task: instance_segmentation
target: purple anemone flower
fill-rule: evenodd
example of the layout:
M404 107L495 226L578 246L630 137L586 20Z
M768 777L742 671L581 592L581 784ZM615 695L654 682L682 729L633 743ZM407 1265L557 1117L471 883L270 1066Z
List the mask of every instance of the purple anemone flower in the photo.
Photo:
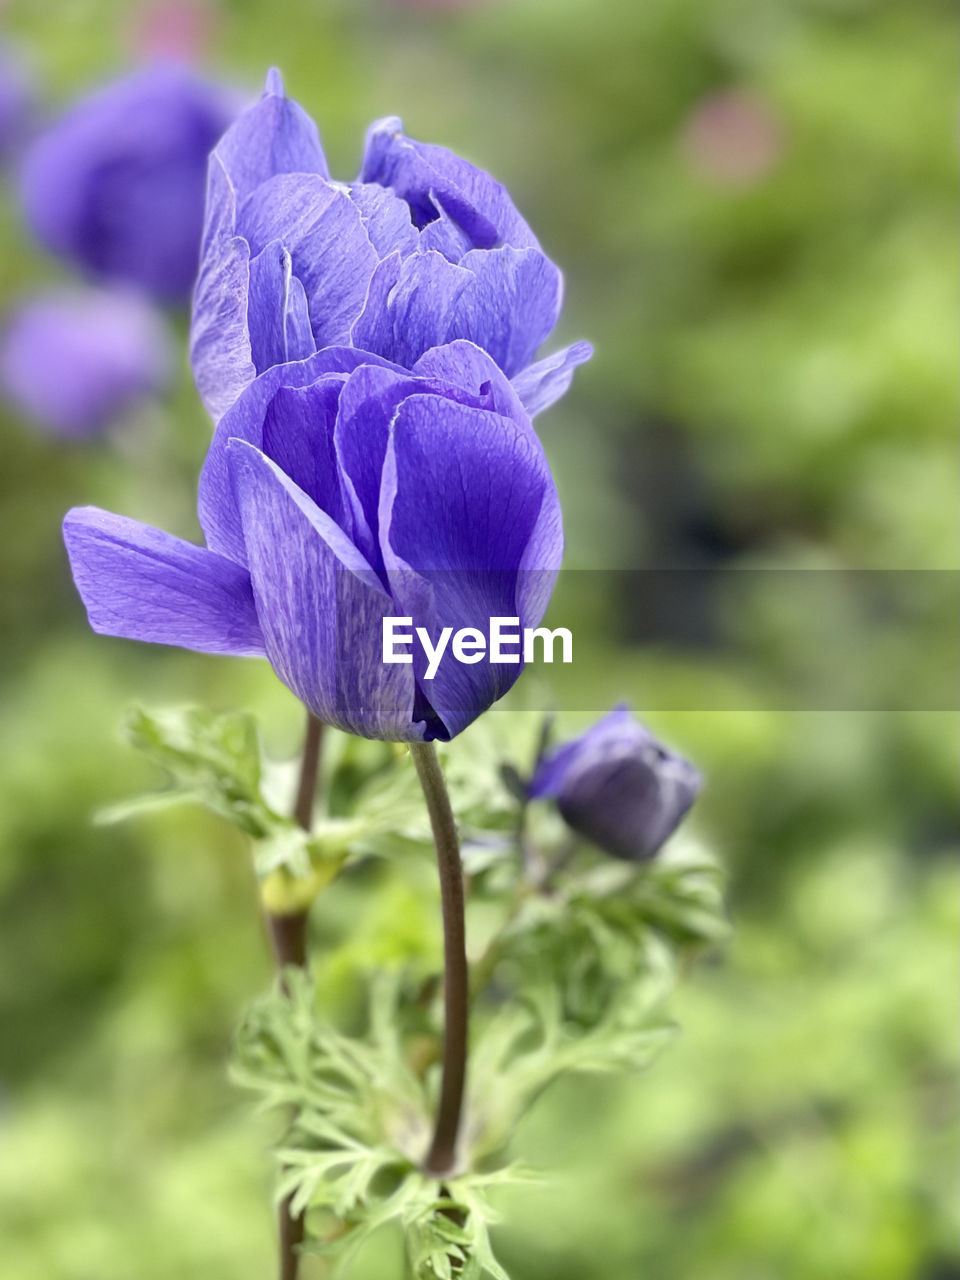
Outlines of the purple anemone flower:
M49 431L67 437L90 436L111 425L139 401L159 392L167 382L172 364L169 338L163 317L143 297L114 289L71 289L26 300L9 318L0 346L0 382L7 397L27 415Z
M491 617L509 617L534 627L546 608L563 549L557 493L539 441L513 388L486 353L462 340L426 353L412 370L348 348L328 348L303 361L274 367L251 385L219 423L200 481L199 510L205 549L95 507L72 510L63 527L73 573L93 628L102 633L221 654L266 655L280 678L320 719L362 736L391 740L448 739L460 731L512 686L523 665L450 660L429 677L423 643L414 646L410 665L384 662L383 618L407 617L434 645L444 629L487 628Z
M653 858L689 811L703 783L700 773L687 760L664 747L621 705L575 740L560 746L541 760L528 789L531 798L553 798L563 819L572 829L614 857L638 863Z
M160 301L185 301L196 278L203 219L205 177L208 154L235 114L236 102L230 93L174 65L155 65L105 87L79 102L35 142L26 155L22 180L22 197L29 225L43 243L91 277L141 287Z
M275 364L306 358L327 346L354 346L410 369L427 350L463 338L485 350L513 382L529 414L545 409L567 390L575 366L590 358L590 345L581 342L536 362L536 354L555 326L561 309L562 279L500 183L446 149L407 139L397 118L385 119L371 126L359 179L350 185L331 180L315 124L285 93L278 72L272 71L263 97L228 130L211 157L200 273L195 294L191 340L194 373L202 398L215 419L226 411L246 385Z

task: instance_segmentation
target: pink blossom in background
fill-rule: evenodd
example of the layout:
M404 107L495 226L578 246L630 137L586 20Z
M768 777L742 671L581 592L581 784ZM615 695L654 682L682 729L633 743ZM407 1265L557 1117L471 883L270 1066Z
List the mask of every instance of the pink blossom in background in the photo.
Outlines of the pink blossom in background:
M137 57L145 60L168 59L191 62L197 62L210 47L216 28L216 14L212 5L192 3L188 0L150 0L134 14L130 38L133 51Z
M492 0L385 0L393 8L426 11L443 11L462 10L478 6L484 3L490 3Z
M683 130L682 145L690 162L703 175L717 182L734 186L752 185L767 175L781 156L783 149L782 127L770 104L761 98L741 90L728 90L712 94L701 100L688 117Z

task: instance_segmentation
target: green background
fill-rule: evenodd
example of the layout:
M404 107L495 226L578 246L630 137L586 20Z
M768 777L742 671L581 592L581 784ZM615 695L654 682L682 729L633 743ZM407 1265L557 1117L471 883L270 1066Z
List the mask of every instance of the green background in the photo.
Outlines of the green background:
M539 422L564 503L569 566L928 570L937 585L956 564L953 8L933 0L495 0L445 10L369 0L228 0L205 6L209 70L253 91L271 62L318 120L334 173L352 176L369 119L401 113L411 134L452 146L501 178L568 279L562 339L591 338L598 351L566 399ZM955 716L931 677L956 646L952 610L878 634L849 604L840 573L823 573L812 606L799 607L789 583L709 604L706 644L648 620L645 600L598 602L590 574L564 585L562 617L593 653L570 730L623 695L709 776L695 827L729 867L733 942L689 973L675 1005L684 1035L642 1079L570 1081L550 1094L517 1135L517 1153L553 1175L543 1187L509 1197L498 1248L516 1280L942 1280L960 1276L955 1240ZM116 727L131 700L257 708L277 756L295 750L299 711L263 664L209 659L90 636L66 571L58 525L67 506L95 502L194 537L193 487L209 432L183 360L176 391L97 445L64 446L4 412L0 515L0 1271L1 1280L255 1280L272 1273L269 1130L223 1078L238 1012L270 979L243 839L204 813L179 811L107 829L90 825L96 807L155 782L155 774L118 741ZM6 24L51 106L129 65L144 11L120 0L17 1L6 7ZM9 190L2 200L1 298L67 275L29 242ZM804 678L855 671L869 692L855 710L803 701ZM316 945L358 905L334 889L316 912ZM378 1280L398 1275L394 1242L386 1240L357 1273ZM787 705L769 695L769 674L802 691ZM377 937L376 904L365 909L364 936Z

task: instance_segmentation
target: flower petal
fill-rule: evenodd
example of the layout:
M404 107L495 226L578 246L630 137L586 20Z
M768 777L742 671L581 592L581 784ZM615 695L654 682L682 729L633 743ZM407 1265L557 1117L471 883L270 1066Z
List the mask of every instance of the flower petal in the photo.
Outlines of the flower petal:
M432 251L412 255L402 260L397 253L382 261L373 275L363 311L352 330L351 341L355 345L410 367L424 351L445 341L447 332L458 298L471 283L471 275L445 259L441 254Z
M269 403L279 388L307 386L325 374L341 372L348 373L362 364L380 364L403 371L376 356L347 347L329 347L307 359L273 367L250 383L218 423L200 478L198 500L199 519L208 545L211 549L241 564L247 563L243 535L225 454L228 439L238 438L261 447L264 417Z
M426 351L413 367L413 372L420 376L434 378L462 389L477 399L479 407L488 408L501 415L526 422L527 414L513 386L490 356L474 343L463 338Z
M613 856L637 863L653 857L686 815L702 786L702 777L690 762L660 744L644 726L633 720L628 708L622 704L577 739L562 745L541 760L527 790L531 798L548 797L555 799L559 810L568 825Z
M518 248L539 247L533 233L517 211L505 188L485 172L440 146L417 142L403 135L401 119L391 116L374 123L368 132L360 180L388 186L409 203L418 226L424 226L435 218L438 205L457 222L477 248L490 248L499 244L509 244Z
M469 339L488 352L509 378L526 367L555 326L562 305L562 276L558 268L536 249L517 250L509 247L489 252L473 250L462 259L461 266L470 271L473 278L456 300L445 335L446 342L461 338Z
M521 586L522 571L530 570L552 582L562 554L562 540L553 518L558 509L555 488L543 451L529 426L432 395L415 395L401 405L393 421L384 469L380 508L380 541L391 589L403 612L427 629L434 643L442 627L475 627L487 634L490 617L519 617L521 627L537 625L546 601ZM414 666L422 690L451 737L511 688L523 664L464 663L448 658L430 681L425 680L426 655L415 645ZM539 548L533 563L528 551L532 543Z
M229 560L153 528L93 507L71 509L64 520L63 531L74 579L86 607L91 627L99 633L212 653L262 657L265 651L247 571Z
M383 564L379 547L378 524L381 481L391 423L400 404L411 395L430 392L479 408L490 407L491 396L483 397L459 387L450 379L417 377L411 374L400 375L392 369L367 364L350 373L341 395L336 430L336 448L337 460L354 515L355 538L372 565L381 571ZM477 352L483 360L489 359Z
M404 256L415 251L420 243L420 236L412 221L409 206L392 192L376 184L356 183L349 188L349 196L360 212L367 235L379 256L383 258L396 251Z
M344 517L346 510L334 445L334 429L339 401L345 378L341 373L327 376L304 388L282 388L277 391L267 408L263 424L262 451L340 527L346 528Z
M528 413L533 417L549 407L564 395L571 383L574 369L589 360L593 354L593 347L588 342L578 342L521 370L513 379L513 385Z
M473 249L474 245L468 236L443 208L439 208L437 217L422 228L419 234L419 246L422 251L433 250L438 251L451 262L459 263L466 254Z
M279 74L274 70L269 74L264 94L257 103L241 114L220 140L214 152L228 176L238 204L244 201L258 186L277 174L298 173L329 175L315 123L297 103L286 97Z
M247 323L250 251L247 242L233 234L233 195L221 164L215 155L211 158L208 176L207 223L193 299L190 335L190 360L195 382L202 401L215 422L233 404L240 392L256 375Z
M317 174L281 173L262 183L238 209L237 230L249 241L253 255L262 251L273 239L281 239L292 256L293 272L303 283L317 349L346 341L352 325L363 309L370 281L379 260L367 234L361 214L347 192Z
M231 441L229 455L245 535L255 598L262 623L268 657L279 677L318 717L350 733L389 740L419 740L424 728L412 722L415 690L412 666L382 663L382 617L395 613L395 606L355 547L342 532L267 456L242 441Z
M275 365L305 358L316 351L309 318L305 293L302 284L292 273L291 255L280 240L273 240L250 263L248 314L251 353L258 374Z

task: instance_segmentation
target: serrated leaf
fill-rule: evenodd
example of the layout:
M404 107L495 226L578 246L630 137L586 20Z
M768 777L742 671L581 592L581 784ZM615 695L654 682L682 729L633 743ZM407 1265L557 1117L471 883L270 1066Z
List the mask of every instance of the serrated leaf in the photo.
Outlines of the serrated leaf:
M124 813L131 814L164 805L192 801L205 806L236 824L253 837L262 838L287 821L269 807L260 791L261 759L256 723L251 716L238 712L216 713L204 708L189 707L148 711L140 707L129 711L123 730L128 741L169 773L172 785L167 791L113 806L107 816L114 820Z

